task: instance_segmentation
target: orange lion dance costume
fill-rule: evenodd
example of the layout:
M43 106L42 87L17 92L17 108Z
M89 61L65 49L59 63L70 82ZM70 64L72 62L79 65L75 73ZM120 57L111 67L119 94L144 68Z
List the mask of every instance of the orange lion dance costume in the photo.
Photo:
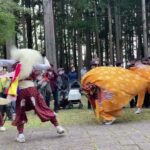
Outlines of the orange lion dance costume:
M136 64L135 66L130 68L130 70L137 74L141 77L145 79L148 83L147 90L146 88L145 95L147 91L149 94L150 92L150 66L148 65L140 64ZM137 113L141 113L142 105L140 105L136 107L138 107L138 108L136 112Z
M143 103L144 98L144 94L148 84L146 80L133 72L129 70L123 68L115 67L98 67L96 68L91 70L84 75L81 82L82 84L83 89L88 95L88 99L90 102L94 110L97 120L98 118L98 121L101 116L104 120L105 124L112 124L116 119L116 117L120 115L122 111L122 108L129 103L131 99L137 95L138 95L138 98L137 107L141 106Z

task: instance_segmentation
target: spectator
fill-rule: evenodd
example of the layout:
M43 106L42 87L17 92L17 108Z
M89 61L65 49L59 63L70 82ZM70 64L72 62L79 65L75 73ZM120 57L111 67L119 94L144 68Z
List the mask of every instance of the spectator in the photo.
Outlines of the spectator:
M59 68L58 71L57 86L58 84L58 96L60 107L64 107L67 103L66 100L67 98L66 97L68 96L69 86L69 79L67 75L64 70L64 68Z
M149 55L147 59L148 65L150 65L150 57Z
M15 120L16 114L16 101L12 101L10 104L10 108L11 118L12 121Z
M127 64L126 69L130 69L129 68L134 66L135 64L135 59L130 60Z
M45 77L47 78L50 85L54 100L54 111L57 113L59 109L58 94L57 79L58 75L57 74L52 67L51 69L50 69L46 72ZM52 63L51 66L53 66Z
M92 69L99 66L99 65L98 61L92 60L90 63L90 68Z
M142 63L145 65L148 65L149 63L149 59L146 57L142 59Z
M58 84L58 89L63 90L68 90L69 86L69 79L67 75L64 70L64 68L60 68L59 67L58 72L57 84L58 82L57 86Z
M6 77L4 78L0 78L0 97L6 98L5 90L7 89L10 83L10 79ZM10 109L11 111L11 105L9 104L7 105L1 105L0 107L0 111L2 115L3 118L5 114L5 112L7 116L10 121L12 119L12 115ZM1 75L6 73L7 72L6 69L1 68L1 69L0 73Z
M73 67L72 65L71 70L68 75L70 84L71 84L75 81L78 80L78 76L74 66Z
M81 78L87 71L86 67L84 66L81 70Z
M107 61L105 61L105 66L109 66L109 62Z
M121 61L117 61L116 63L116 67L123 67L123 62Z
M37 78L36 82L37 86L37 87L39 91L43 96L48 107L50 107L50 106L51 92L52 94L51 90L50 83L49 85L48 79L45 74L46 73L42 73L38 75Z

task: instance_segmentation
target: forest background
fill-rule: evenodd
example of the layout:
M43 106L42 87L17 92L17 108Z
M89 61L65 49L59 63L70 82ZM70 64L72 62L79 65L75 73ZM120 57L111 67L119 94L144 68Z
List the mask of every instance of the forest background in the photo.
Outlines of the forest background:
M100 65L106 65L106 62L114 66L116 61L122 61L126 66L127 62L135 58L142 58L150 55L150 0L52 0L0 0L0 52L1 58L9 58L9 50L12 45L15 45L19 48L30 48L38 50L42 53L45 53L49 61L56 67L63 67L68 71L73 63L80 74L81 67L85 66L89 69L90 62L93 58L98 57L100 61Z

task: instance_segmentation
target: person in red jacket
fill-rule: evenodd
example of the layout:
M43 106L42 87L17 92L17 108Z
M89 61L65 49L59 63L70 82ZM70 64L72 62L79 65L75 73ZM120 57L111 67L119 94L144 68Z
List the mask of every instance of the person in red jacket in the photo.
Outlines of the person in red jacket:
M54 110L57 114L59 110L58 92L57 79L58 76L53 67L49 69L48 69L46 73L46 76L50 85L54 100Z

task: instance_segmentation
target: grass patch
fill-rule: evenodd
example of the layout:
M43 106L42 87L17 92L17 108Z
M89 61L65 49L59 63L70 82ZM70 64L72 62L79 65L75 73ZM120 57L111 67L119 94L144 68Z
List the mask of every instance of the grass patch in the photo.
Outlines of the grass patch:
M136 114L134 113L136 109L132 109L128 107L126 108L125 108L122 115L118 118L118 122L138 122L146 120L150 120L150 109L144 109L146 108L143 109L141 114Z
M88 110L87 107L87 101L84 97L82 102L84 106L83 109L78 109L76 106L74 109L70 109L60 110L57 117L59 121L62 125L68 126L77 125L86 125L91 124L89 125L96 124L97 124L97 122L95 118L94 114L92 110ZM140 114L134 114L135 109L130 109L129 107L125 107L123 113L117 120L118 123L134 122L138 122L146 120L150 120L150 109L143 109L143 112ZM26 126L26 127L33 128L46 128L50 126L50 124L49 122L43 123L40 122L39 118L35 115L33 111L29 112L27 112L28 119L28 123ZM10 125L10 121L6 121L5 126L8 128L15 128Z

